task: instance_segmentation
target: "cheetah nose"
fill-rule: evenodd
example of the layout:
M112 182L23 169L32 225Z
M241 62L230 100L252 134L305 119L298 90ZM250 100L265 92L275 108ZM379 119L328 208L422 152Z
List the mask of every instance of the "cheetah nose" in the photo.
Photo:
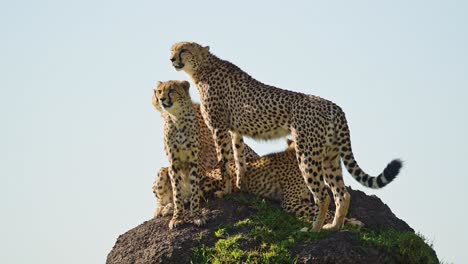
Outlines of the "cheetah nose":
M170 59L171 62L174 62L176 60L174 56L173 58Z
M161 98L160 101L163 102L167 99L165 98Z

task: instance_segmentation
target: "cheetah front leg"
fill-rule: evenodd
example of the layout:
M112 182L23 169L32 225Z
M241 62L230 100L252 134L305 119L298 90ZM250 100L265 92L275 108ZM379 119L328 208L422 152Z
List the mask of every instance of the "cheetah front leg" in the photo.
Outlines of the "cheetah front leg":
M221 173L222 180L224 183L224 194L231 194L232 190L231 176L229 170L229 160L232 160L233 155L232 154L232 143L230 139L230 134L228 130L220 129L215 129L214 134L214 138L218 152L218 158L219 166Z
M236 132L231 131L233 151L236 168L236 187L241 190L246 190L245 182L243 178L245 174L246 166L245 161L244 150L245 146L242 135Z
M198 163L199 162L193 162L190 166L189 174L190 186L191 190L190 207L193 219L195 225L200 226L205 225L206 221L201 212L200 207L200 202L202 195L200 189L200 178L202 174L202 171Z
M183 218L184 204L182 196L181 183L182 180L181 169L178 165L174 164L169 168L169 174L171 182L172 187L174 210L173 216L169 223L169 229L173 230L172 229L179 225L183 223Z

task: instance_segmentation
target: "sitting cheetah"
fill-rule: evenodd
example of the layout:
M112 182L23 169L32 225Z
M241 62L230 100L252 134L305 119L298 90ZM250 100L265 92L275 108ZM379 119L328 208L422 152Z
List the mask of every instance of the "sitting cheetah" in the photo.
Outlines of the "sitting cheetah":
M318 216L313 224L312 231L317 232L323 227L327 229L337 229L342 225L349 206L350 196L342 182L341 159L347 169L359 183L372 188L381 188L394 179L402 166L402 162L394 159L378 177L369 176L357 165L351 147L350 134L344 112L341 108L332 102L318 97L285 90L268 85L256 80L237 66L210 53L209 48L192 42L181 42L173 45L170 59L176 70L184 70L197 85L201 100L201 109L205 121L213 133L218 151L222 175L226 182L225 191L229 192L230 176L228 172L228 161L233 155L236 162L237 185L243 189L242 177L245 171L245 162L242 156L243 142L242 135L265 140L279 138L291 134L295 142L296 156L302 175L318 206ZM330 202L325 182L327 182L335 196L336 210L333 223L323 226L325 214ZM233 136L232 145L228 137L230 131Z
M172 229L184 221L182 219L182 214L184 210L184 203L182 197L182 190L188 188L190 195L190 208L195 224L199 226L204 224L205 220L201 213L199 206L201 195L199 184L203 164L199 163L199 156L201 147L199 137L200 131L196 115L194 111L188 90L191 85L185 81L169 81L167 82L159 82L157 87L154 91L154 96L160 104L160 109L165 119L164 140L166 153L169 159L170 165L168 172L173 191L174 213L172 218L169 224L169 228Z
M284 151L263 156L246 163L245 184L246 188L244 191L262 196L263 197L280 202L283 209L287 212L292 213L300 217L305 217L309 219L315 219L319 208L311 203L310 197L310 193L304 183L300 170L296 163L296 158L293 141L288 141L288 148ZM167 168L161 168L157 176L153 187L153 191L155 195L159 200L158 208L160 208L159 215L169 215L172 210L172 190L167 172ZM205 175L202 176L200 187L204 196L207 197L212 195L223 188L220 169L218 168L210 171ZM361 222L355 219L346 219L346 223L356 226L363 226ZM327 212L325 221L329 223L333 221L333 215ZM230 161L230 173L235 174L235 164Z
M194 114L197 121L194 121L196 127L199 132L198 137L199 147L198 162L201 175L205 175L207 170L214 169L217 165L217 155L214 140L210 130L206 125L202 117L199 104L191 102L188 92L181 88L189 89L189 82L170 81L158 84L158 89L155 90L152 98L152 103L156 110L160 112L165 121L165 151L169 158L170 155L168 147L171 147L171 141L176 141L167 137L178 135L177 133L169 133L169 131L175 131L179 129L181 125L187 123L183 118L177 118L182 116L182 114L171 116L161 105L159 97L164 96L165 90L168 98L171 98L167 92L172 87L177 94L172 96L181 96L177 100L189 102L193 107L184 110L191 115L186 116L192 119ZM155 195L162 197L158 204L154 217L171 214L173 210L172 197L169 202L163 199L168 199L164 192L159 194L155 193ZM191 192L189 181L185 178L180 183L183 201L186 202L190 200ZM247 161L258 157L258 154L248 146L246 145L244 152ZM167 177L157 177L157 179L163 179L170 185L168 168L163 168L158 173ZM189 129L183 135L189 138L191 137ZM162 95L158 97L158 93L162 93ZM178 119L174 122L174 116ZM172 196L172 187L170 194ZM158 92L160 87L161 92ZM158 184L156 181L154 185ZM154 191L158 189L153 189Z

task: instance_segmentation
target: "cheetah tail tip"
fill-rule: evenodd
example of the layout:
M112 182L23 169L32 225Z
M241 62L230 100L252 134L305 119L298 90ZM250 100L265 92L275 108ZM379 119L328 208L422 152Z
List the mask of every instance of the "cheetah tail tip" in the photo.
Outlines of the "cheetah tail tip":
M398 174L399 174L400 170L403 166L403 161L402 161L399 159L395 159L390 162L384 170L385 179L389 182L395 179Z

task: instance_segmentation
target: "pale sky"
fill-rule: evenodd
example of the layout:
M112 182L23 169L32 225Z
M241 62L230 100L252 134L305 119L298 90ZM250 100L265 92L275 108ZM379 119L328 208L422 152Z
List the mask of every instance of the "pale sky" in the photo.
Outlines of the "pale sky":
M361 186L346 173L345 182L355 188L380 197L396 215L433 242L440 259L447 262L468 263L465 193L468 183L466 172L468 73L468 1L286 1L174 1L24 1L0 2L0 122L0 168L1 186L0 263L103 263L119 235L151 218L156 204L151 189L156 170L168 163L163 151L163 122L151 104L152 88L158 80L187 80L189 76L170 67L170 46L177 41L194 41L210 46L213 53L234 63L261 81L283 88L324 97L340 105L347 114L355 156L363 169L370 174L378 174L392 158L403 158L405 166L398 178L382 190L373 191ZM253 143L250 139L248 143L261 154L284 149L284 140ZM192 97L198 102L196 88L191 87Z

